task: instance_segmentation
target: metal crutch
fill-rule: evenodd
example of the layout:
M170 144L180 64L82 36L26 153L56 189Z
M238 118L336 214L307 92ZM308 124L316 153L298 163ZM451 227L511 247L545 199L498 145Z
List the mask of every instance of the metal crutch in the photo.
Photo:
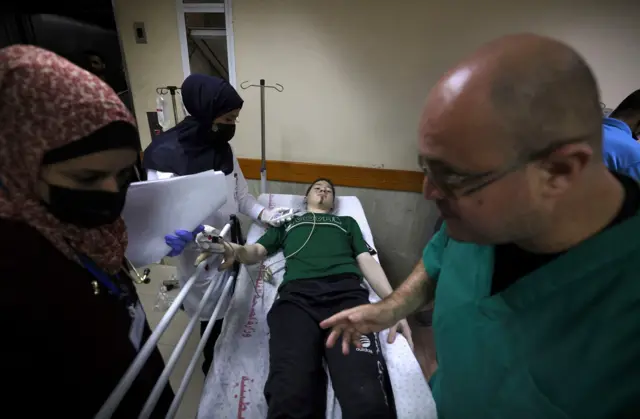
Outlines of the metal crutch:
M191 335L197 323L200 323L200 316L212 293L217 285L217 281L211 281L207 288L197 309L190 320L185 330L181 336L174 350L165 364L165 368L152 390L138 418L139 419L148 419L154 411L157 403L165 389L171 374L175 367L179 358L182 354ZM199 360L200 353L197 352L192 356ZM180 399L178 399L178 407L182 396L180 393ZM221 297L217 305L220 305ZM228 274L224 279L228 279Z
M224 301L230 297L230 292L234 285L236 276L233 273L227 276L226 282L219 300L215 307L214 311L211 316L207 326L198 344L194 354L187 368L183 378L176 393L173 401L166 416L167 419L173 419L178 411L181 401L186 391L191 378L195 370L197 364L199 360L199 356L203 351L206 343L213 330L214 325Z
M274 85L266 85L265 80L260 78L260 85L251 84L247 81L241 83L240 86L243 90L252 87L260 87L261 109L261 166L260 170L261 184L261 194L267 194L267 187L266 180L267 182L266 161L266 148L265 125L265 88L273 89L281 93L284 89L282 85L277 83Z
M179 358L182 354L196 324L200 322L201 314L211 295L217 285L217 281L213 280L208 286L202 298L196 311L192 316L186 328L169 358L166 362L166 366L151 392L138 418L139 419L148 419L153 412L169 380L171 374ZM175 396L166 419L173 418L179 407L184 394L192 376L195 367L190 367L197 362L211 332L208 326L200 341L205 343L197 348L189 364L190 368L186 372L179 389ZM232 272L227 272L224 276L225 284L222 295L219 298L213 313L211 323L215 323L216 318L228 295L233 287L235 279L238 275L239 271L239 264L235 263ZM230 229L232 243L237 241L236 235L240 225L237 217L233 214L230 218ZM214 258L207 258L210 262ZM205 332L209 330L208 334Z
M226 301L231 299L235 285L235 281L239 274L240 264L236 262L229 273L226 277L225 285L207 325L193 356L188 365L182 380L177 390L173 401L165 418L166 419L174 419L187 388L194 372L197 364L206 344L211 334L220 310L224 306ZM235 215L231 215L230 220L232 241L238 243L242 241L237 235L240 224L238 219Z
M195 272L181 289L178 295L138 353L135 359L94 418L95 419L109 419L115 411L131 386L134 381L155 349L160 338L179 309L186 296L194 284L196 279L205 269L210 260L205 260L199 264ZM221 238L225 236L231 231L232 223L227 223L220 233Z

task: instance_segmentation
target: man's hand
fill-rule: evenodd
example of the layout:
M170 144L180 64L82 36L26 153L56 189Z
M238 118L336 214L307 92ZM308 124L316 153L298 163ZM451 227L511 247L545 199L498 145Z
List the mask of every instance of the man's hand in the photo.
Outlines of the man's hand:
M413 342L410 328L406 319L402 319L404 320L399 321L396 325L390 328L387 340L390 344L394 343L398 332L404 336L408 343L412 351L414 350L414 346Z
M351 344L357 347L361 347L360 337L365 334L373 332L377 332L395 326L398 321L394 316L394 311L389 301L385 300L374 304L366 304L343 311L327 319L320 323L320 327L324 329L333 328L327 340L326 345L329 348L333 347L342 334L342 352L347 356Z

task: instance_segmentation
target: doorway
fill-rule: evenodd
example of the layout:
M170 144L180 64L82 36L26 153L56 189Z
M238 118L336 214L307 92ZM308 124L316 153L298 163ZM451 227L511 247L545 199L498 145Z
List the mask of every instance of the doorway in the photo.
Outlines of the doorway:
M126 64L123 56L111 0L95 0L88 2L80 0L70 0L46 7L32 0L24 0L19 11L8 11L0 15L0 48L16 44L26 44L35 45L53 52L63 57L100 78L110 86L133 115L135 115L126 68ZM145 179L139 159L137 160L135 180Z
M90 2L82 2L78 0L72 0L67 3L61 3L55 7L38 8L30 1L26 1L23 9L28 9L28 12L16 13L3 13L0 23L3 36L0 36L0 47L21 43L35 45L54 52L86 70L95 74L112 87L133 114L133 107L130 93L112 5L110 0L98 0Z

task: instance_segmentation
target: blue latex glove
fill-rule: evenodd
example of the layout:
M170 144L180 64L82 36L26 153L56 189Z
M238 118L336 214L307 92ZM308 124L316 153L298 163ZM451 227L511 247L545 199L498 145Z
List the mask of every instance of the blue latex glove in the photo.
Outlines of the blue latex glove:
M166 235L165 240L166 244L172 248L171 252L166 256L172 257L180 255L184 250L187 245L194 242L196 235L204 230L204 226L201 225L191 232L184 230L176 230L174 235Z

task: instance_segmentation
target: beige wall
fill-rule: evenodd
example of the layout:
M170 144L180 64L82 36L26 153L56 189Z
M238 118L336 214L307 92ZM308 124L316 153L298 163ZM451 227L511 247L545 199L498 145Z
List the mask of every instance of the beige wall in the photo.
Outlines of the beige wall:
M114 0L114 10L125 58L143 149L150 143L150 136L146 112L156 110L156 87L171 85L180 86L184 78L181 64L180 43L178 32L175 0ZM144 22L147 36L147 44L135 44L133 22ZM168 104L171 109L170 99L167 95Z
M414 146L418 113L428 91L446 69L483 42L505 33L531 31L556 36L575 46L591 63L601 84L604 101L612 108L629 92L639 87L637 71L640 67L638 11L637 1L549 0L484 0L481 7L469 0L391 2L387 0L233 0L233 9L237 80L257 82L261 78L284 85L284 93L267 93L267 155L268 159L394 168L416 169ZM179 83L183 80L174 0L116 0L116 16L121 32L143 143L149 142L145 112L155 109L155 86ZM257 89L241 91L246 103L233 145L241 157L260 157L259 93ZM132 25L134 21L146 22L148 44L134 44Z
M640 37L635 0L613 0L609 3L567 0L484 0L481 8L469 6L480 2L460 0L383 1L379 0L234 0L233 7L237 80L256 82L262 78L285 85L284 93L269 92L267 98L268 159L416 169L414 146L418 113L428 90L446 69L483 42L508 32L533 31L559 37L577 47L588 58L600 81L605 102L613 107L629 92L640 87L637 72L640 65L637 42ZM144 144L148 144L149 138L145 112L155 110L155 86L171 84L179 85L183 78L174 0L116 0L116 17L119 25ZM419 257L437 216L436 208L418 194L353 188L338 188L341 195L356 195L362 203L375 236L382 263L392 283L401 282ZM259 157L260 132L259 90L240 91L246 101L234 143L236 154L242 157ZM133 21L144 21L147 29L148 45L136 45L133 38ZM274 193L303 193L305 185L272 182L269 190ZM258 194L258 182L250 181L251 192Z
M285 92L269 94L267 116L268 158L285 160L394 168L416 168L415 141L418 113L428 91L447 68L485 41L509 32L532 31L559 37L573 45L584 54L595 70L607 104L616 104L633 89L640 87L638 41L640 37L638 0L590 1L526 0L486 0L481 2L466 0L435 1L341 0L235 0L233 12L238 81L263 79L284 84ZM242 116L235 147L238 155L259 157L258 91L242 93L248 102Z

